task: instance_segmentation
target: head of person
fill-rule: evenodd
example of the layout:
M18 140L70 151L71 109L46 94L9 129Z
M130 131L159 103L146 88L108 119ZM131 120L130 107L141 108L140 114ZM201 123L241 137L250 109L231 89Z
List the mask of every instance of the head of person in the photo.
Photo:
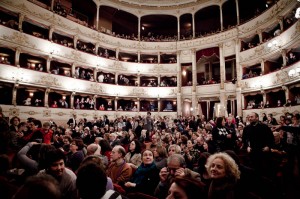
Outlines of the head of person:
M10 125L17 126L18 126L20 122L20 118L16 116L15 116L13 117L12 117L10 121Z
M167 159L167 169L169 173L172 177L175 177L176 170L181 168L185 168L186 167L186 163L184 157L180 154L174 154L170 156Z
M87 155L99 155L100 157L101 153L101 148L99 144L91 143L93 144L88 145L87 148Z
M55 149L57 150L52 150L46 153L45 156L45 166L47 174L49 174L56 178L60 178L63 174L65 170L65 154L59 149Z
M114 133L111 133L109 136L109 141L111 141L111 142L115 140L117 137L118 136Z
M132 153L141 153L141 145L139 141L137 140L133 140L132 142L131 140L129 147L129 151Z
M179 145L175 144L171 145L170 145L168 149L168 156L170 156L174 154L181 154L181 149Z
M101 148L101 153L103 154L108 151L111 151L112 149L112 148L109 143L108 140L104 139L103 139L99 141L99 144Z
M217 180L226 179L232 182L236 182L240 177L240 172L237 164L233 158L229 155L227 153L221 152L220 153L216 153L208 157L206 165L207 171L209 175L212 180Z
M192 178L178 176L178 177L173 178L172 183L169 189L169 194L166 199L179 199L177 198L184 199L191 199L206 198L205 189L204 190L205 186L204 183Z
M144 165L149 165L153 163L154 159L154 155L152 151L148 149L147 149L143 151L142 154L142 161Z
M105 172L103 168L99 165L95 163L91 162L86 162L88 163L81 165L77 172L76 186L78 190L79 194L82 199L98 199L102 197L105 193L106 191L107 177Z
M59 186L58 181L50 175L41 175L39 176L32 176L27 179L23 186L21 186L17 192L13 197L13 199L21 199L34 198L55 199L59 199L61 198L61 194Z
M257 123L259 120L259 115L257 113L253 112L251 114L250 112L249 119L250 123L253 124Z
M51 126L50 122L44 122L42 126L43 129L47 131L49 130Z
M216 126L220 128L220 127L224 127L225 125L225 121L224 117L218 117L216 120Z
M118 145L116 146L112 149L111 156L111 161L113 162L117 161L121 159L125 159L124 158L126 154L126 153L125 149L122 146Z
M158 157L162 158L166 158L167 156L167 152L165 147L161 146L156 146L154 150L153 151L155 158Z

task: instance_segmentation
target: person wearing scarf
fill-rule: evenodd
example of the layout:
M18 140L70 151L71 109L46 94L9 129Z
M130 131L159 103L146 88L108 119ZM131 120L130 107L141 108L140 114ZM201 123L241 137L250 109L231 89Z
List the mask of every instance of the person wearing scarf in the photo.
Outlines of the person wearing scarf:
M160 180L159 175L159 170L156 166L154 162L154 159L153 152L149 150L144 150L142 153L142 163L137 169L132 178L130 182L126 182L125 185L127 193L128 192L138 192L153 196L154 192L155 189Z

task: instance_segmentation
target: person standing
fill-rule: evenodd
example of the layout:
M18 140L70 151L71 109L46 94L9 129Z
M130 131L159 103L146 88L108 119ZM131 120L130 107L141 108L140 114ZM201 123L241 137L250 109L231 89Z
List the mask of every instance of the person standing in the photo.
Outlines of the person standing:
M274 143L274 137L272 132L270 128L265 124L259 121L259 116L257 113L253 112L249 115L250 124L244 128L242 139L243 144L243 148L248 152L253 168L259 173L264 175L269 173L270 175L271 169L271 148L273 147Z

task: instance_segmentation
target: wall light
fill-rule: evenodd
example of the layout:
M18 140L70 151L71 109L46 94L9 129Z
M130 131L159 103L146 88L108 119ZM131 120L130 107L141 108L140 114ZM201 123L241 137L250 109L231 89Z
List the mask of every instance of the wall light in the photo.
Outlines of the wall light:
M183 77L184 76L186 76L186 71L184 69L182 72Z
M29 96L32 97L34 96L34 93L33 92L29 92Z

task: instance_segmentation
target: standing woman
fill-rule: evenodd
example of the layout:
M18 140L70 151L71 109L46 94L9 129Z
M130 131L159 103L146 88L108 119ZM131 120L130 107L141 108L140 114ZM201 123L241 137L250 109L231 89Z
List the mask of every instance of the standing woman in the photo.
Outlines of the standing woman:
M133 140L132 142L131 140L129 147L128 152L125 156L125 160L133 169L137 169L141 164L142 163L141 154L141 145L139 141L137 140Z
M212 140L213 140L216 152L220 152L226 150L232 150L235 148L235 144L236 136L234 133L235 132L230 132L225 126L225 119L222 117L218 117L216 120L216 125L212 130Z
M238 195L236 191L237 182L240 178L240 172L238 166L234 160L228 154L224 153L220 152L222 153L217 153L212 155L208 157L206 165L207 171L211 180L211 183L209 184L208 193L208 199L233 199L238 198Z
M154 156L152 151L147 149L142 152L142 163L137 169L132 178L130 182L125 182L125 187L127 187L127 191L130 192L138 192L153 196L154 194L155 189L158 184L160 180L159 175L159 170L156 166L154 162Z

